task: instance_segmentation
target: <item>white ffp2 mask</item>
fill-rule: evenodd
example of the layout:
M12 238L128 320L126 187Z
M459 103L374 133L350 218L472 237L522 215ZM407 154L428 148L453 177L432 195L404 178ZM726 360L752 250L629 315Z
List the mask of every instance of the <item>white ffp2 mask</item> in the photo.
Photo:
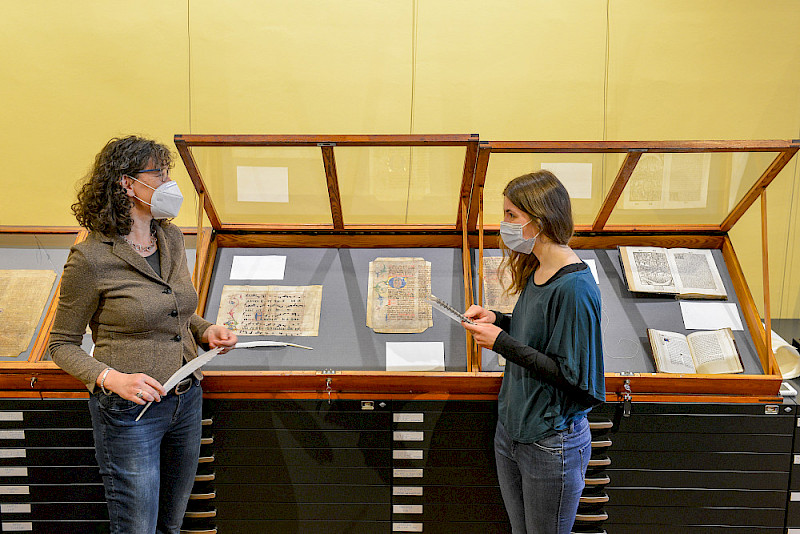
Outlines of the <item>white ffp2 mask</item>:
M151 213L154 219L176 218L178 214L184 198L176 182L171 180L162 184L156 189L143 182L132 177L130 178L153 190L150 204L137 196L134 197L151 207Z

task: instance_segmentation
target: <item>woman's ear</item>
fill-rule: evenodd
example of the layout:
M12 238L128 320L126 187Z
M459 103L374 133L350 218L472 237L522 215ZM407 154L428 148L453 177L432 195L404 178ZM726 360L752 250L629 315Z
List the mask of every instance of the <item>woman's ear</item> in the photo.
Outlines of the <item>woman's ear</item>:
M133 195L132 185L132 181L130 176L123 174L120 178L120 185L123 189L129 196Z

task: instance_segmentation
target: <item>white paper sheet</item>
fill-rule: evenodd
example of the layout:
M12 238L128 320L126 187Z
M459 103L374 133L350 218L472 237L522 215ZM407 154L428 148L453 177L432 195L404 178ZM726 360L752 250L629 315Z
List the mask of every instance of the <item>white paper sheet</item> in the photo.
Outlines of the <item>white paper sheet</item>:
M599 278L596 265L596 261L593 259L586 259L582 261L588 265L597 284L599 285Z
M592 163L543 163L541 165L541 169L550 171L561 181L567 190L571 198L582 198L589 199L592 195Z
M289 188L288 167L237 166L237 201L242 202L268 202L289 203Z
M445 371L444 354L444 342L386 342L386 371Z
M698 302L681 301L680 305L684 323L686 329L693 330L714 330L729 327L733 330L743 330L743 326L736 303Z
M269 255L267 256L234 256L230 276L230 280L283 280L285 273L286 256Z

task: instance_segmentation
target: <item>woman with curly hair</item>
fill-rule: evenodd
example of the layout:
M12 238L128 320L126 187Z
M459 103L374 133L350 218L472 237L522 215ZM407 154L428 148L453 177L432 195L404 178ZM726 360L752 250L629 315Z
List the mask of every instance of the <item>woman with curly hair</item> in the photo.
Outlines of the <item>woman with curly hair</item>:
M589 269L567 244L574 233L570 198L562 183L549 171L543 170L515 178L505 187L503 203L504 218L500 230L505 263L511 274L510 292L520 294L511 316L472 305L464 314L477 322L473 325L464 323L478 344L503 355L508 361L498 398L498 422L495 437L495 455L501 492L514 534L570 534L574 522L591 451L591 438L586 417L591 408L605 400L605 384L600 323L601 308L600 293Z
M99 153L72 209L79 223L90 231L88 238L72 248L63 270L59 302L48 346L55 363L85 384L91 394L89 401L97 460L104 483L112 533L179 533L199 459L202 392L199 371L166 392L162 384L186 362L196 357L198 343L207 348L222 347L224 353L234 346L238 338L222 326L212 324L195 313L198 299L190 278L181 230L166 220L177 216L183 198L176 183L170 179L172 156L167 147L152 140L133 136L111 139ZM88 323L95 346L93 357L80 347ZM153 400L151 408L137 421L144 405Z

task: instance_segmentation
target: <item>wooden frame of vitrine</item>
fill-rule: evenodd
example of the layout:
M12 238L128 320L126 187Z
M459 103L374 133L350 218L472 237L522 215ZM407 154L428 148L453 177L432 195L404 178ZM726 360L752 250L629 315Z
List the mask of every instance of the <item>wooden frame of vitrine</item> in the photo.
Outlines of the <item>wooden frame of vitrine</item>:
M186 166L200 199L198 214L198 235L203 234L204 251L198 251L196 282L200 298L199 311L205 308L212 268L218 247L285 247L374 248L441 247L461 248L464 284L465 302L472 302L471 266L468 251L467 218L472 190L479 140L477 134L467 135L343 135L339 136L295 135L175 135L175 144ZM464 146L465 154L456 219L450 224L428 225L347 225L342 214L334 150L336 146L361 147L397 147ZM319 147L324 167L333 223L329 225L266 225L226 224L221 221L191 151L191 147L216 147L220 146L255 147ZM325 393L332 390L339 396L368 392L381 392L388 395L409 393L437 398L476 394L488 398L500 388L497 374L475 372L472 368L475 348L466 332L468 352L466 372L440 372L391 373L376 371L337 371L334 375L311 371L206 371L205 390L220 394L244 392L268 395L275 394L290 395L300 392ZM203 229L201 222L205 214L213 230ZM306 397L310 393L298 393Z

